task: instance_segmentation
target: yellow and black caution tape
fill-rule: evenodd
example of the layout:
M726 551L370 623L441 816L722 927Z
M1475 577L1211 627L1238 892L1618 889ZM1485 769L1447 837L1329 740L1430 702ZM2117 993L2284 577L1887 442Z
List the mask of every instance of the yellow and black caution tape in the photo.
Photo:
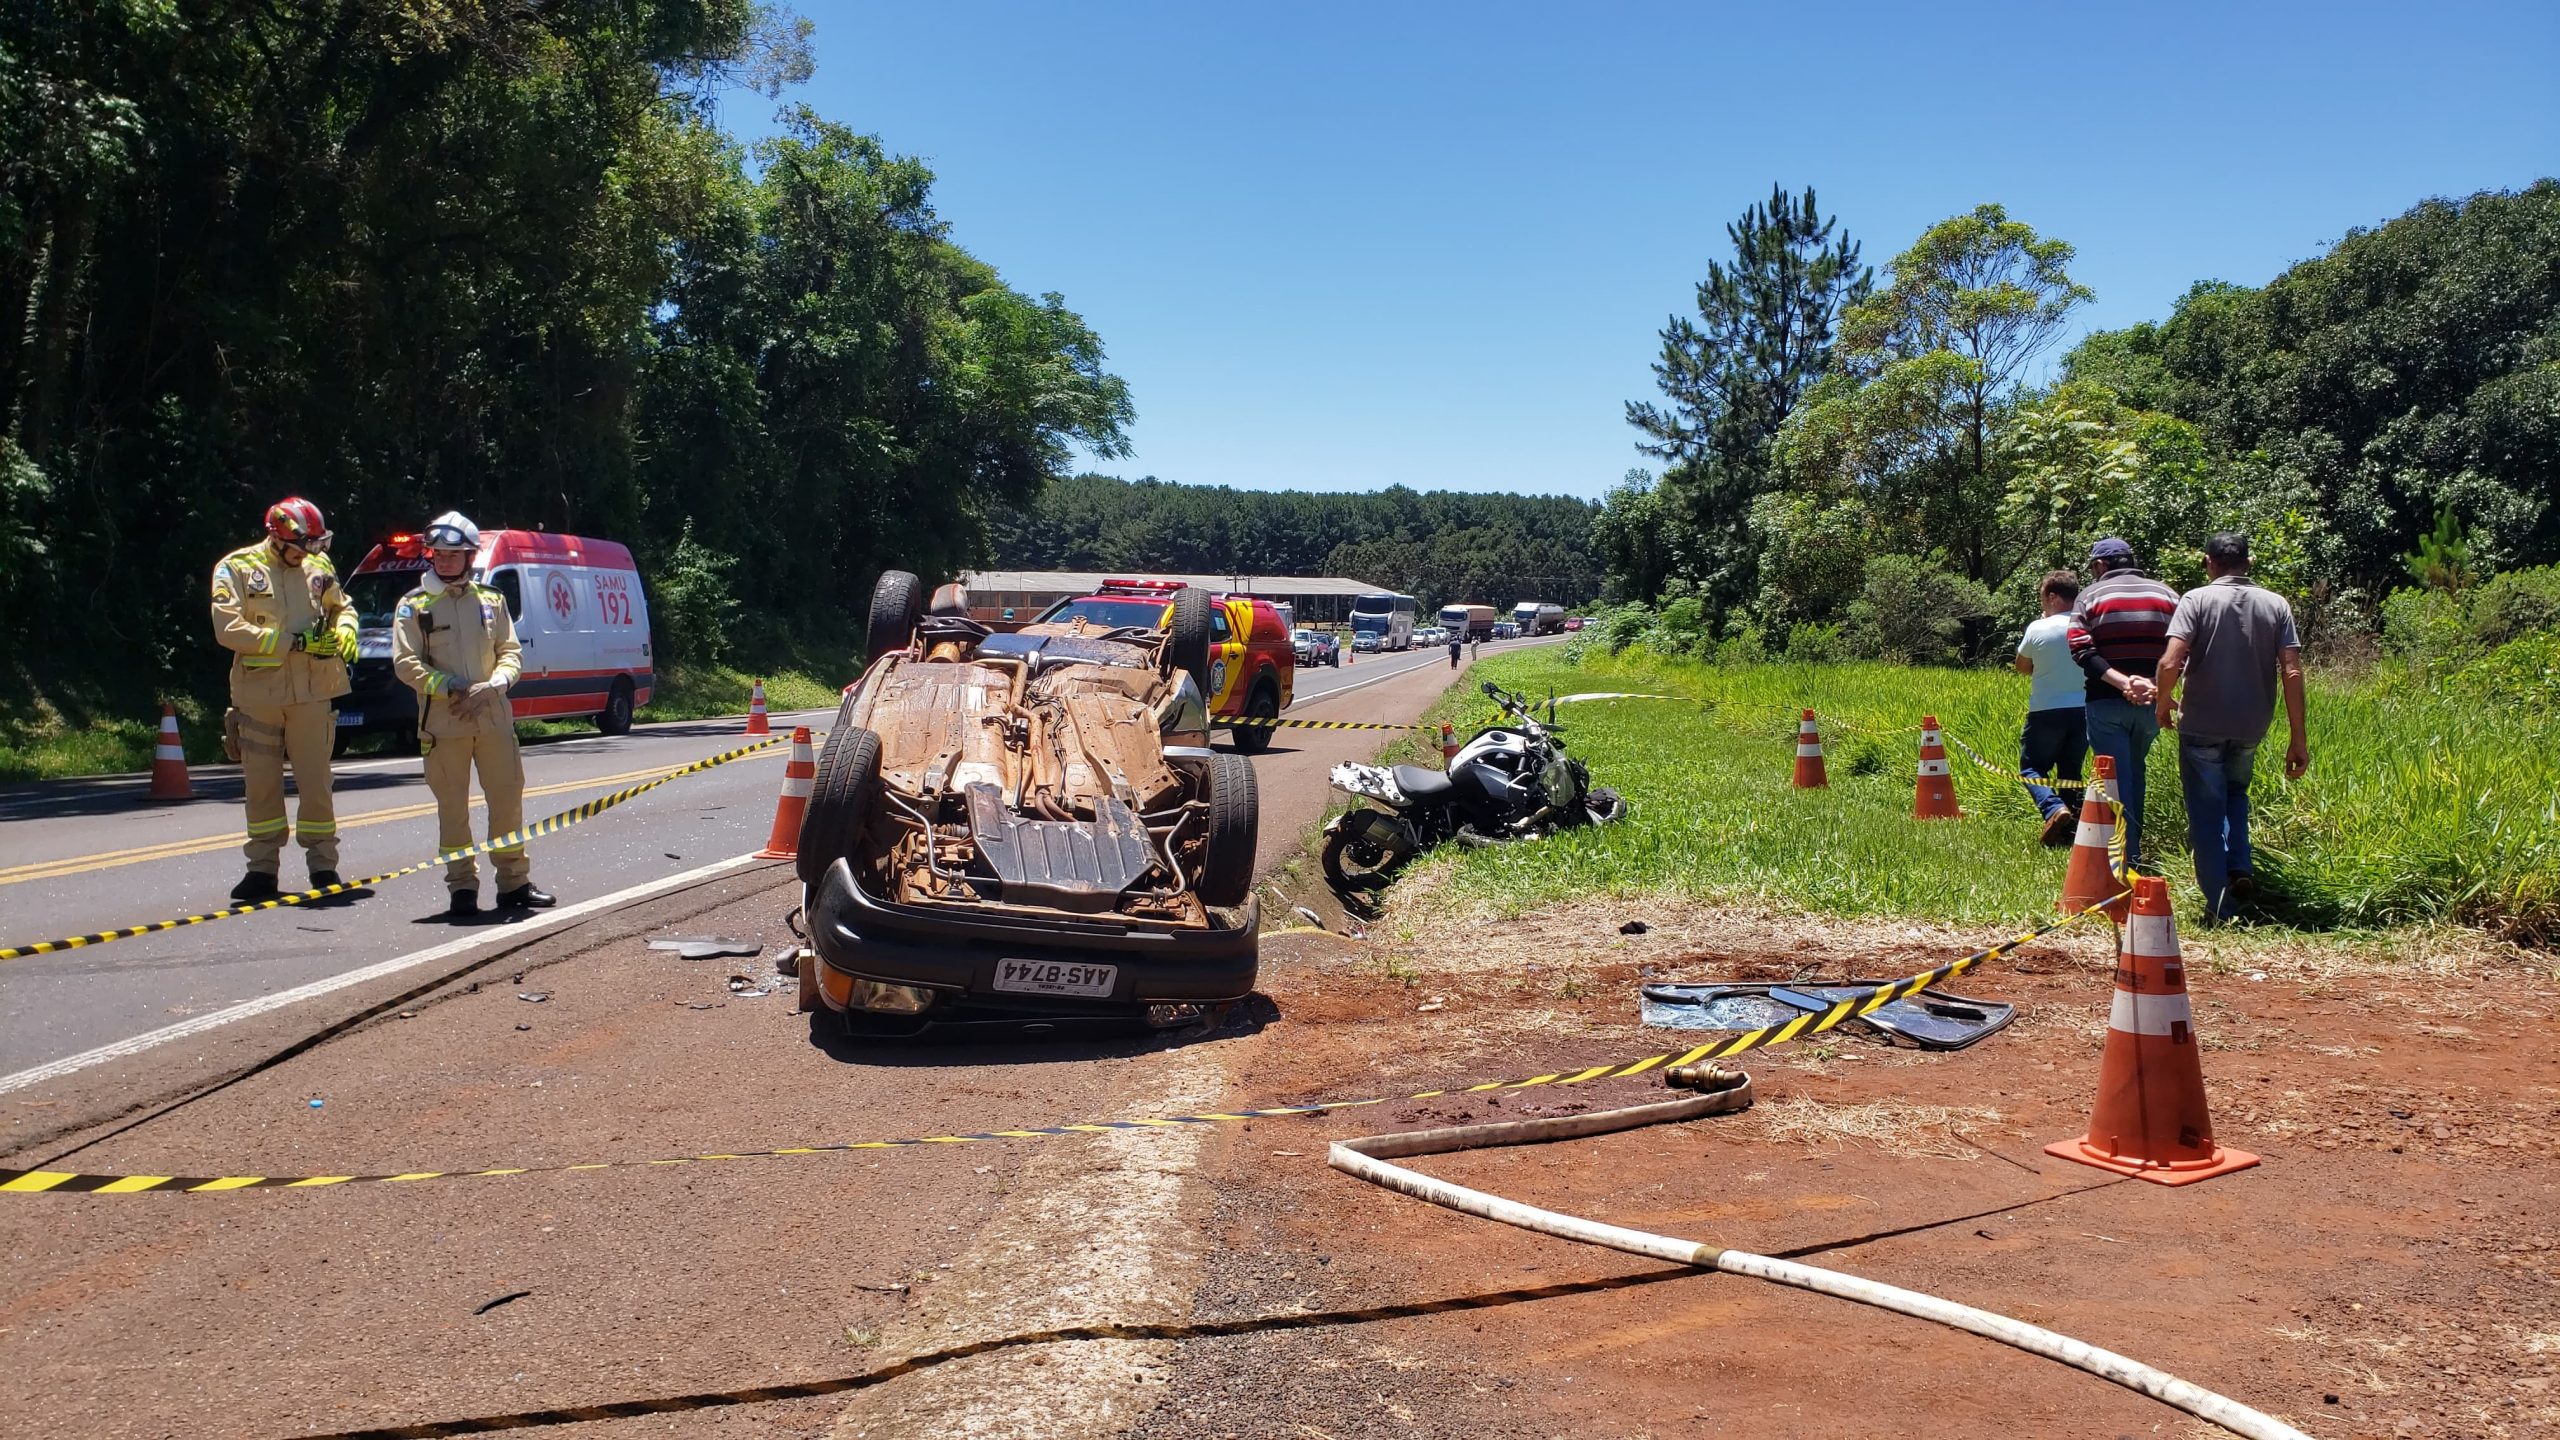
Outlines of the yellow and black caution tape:
M526 840L573 826L675 780L716 767L787 742L787 733L688 764L648 781L578 805L507 834L445 852L419 862L373 876L258 901L240 903L215 911L117 929L0 949L0 962L89 947L281 907L302 905L372 887L459 859L523 844Z
M1941 729L1942 737L1959 750L1976 766L2005 780L2057 790L2090 788L2097 783L2094 779L2075 780L2051 777L2029 776L1993 763L1952 732Z
M1307 1115L1441 1097L1621 1079L1727 1057L1829 1031L1844 1022L1960 976L2015 949L2107 910L2120 896L2051 921L1946 964L1838 1001L1821 1013L1810 1012L1778 1025L1722 1037L1677 1055L1667 1052L1628 1062L1592 1066L1585 1069L1418 1092L1408 1096L1313 1102L1299 1105L887 1139L578 1164L370 1174L184 1176L152 1174L90 1174L57 1171L0 1169L0 1192L129 1194L158 1191L221 1192L252 1189L321 1188L352 1184L411 1183L441 1179L677 1166L712 1162L925 1147L1207 1125Z
M1212 715L1210 723L1214 727L1292 728L1322 730L1360 730L1385 731L1436 730L1436 726L1407 723L1302 720L1289 718L1237 716L1225 717Z

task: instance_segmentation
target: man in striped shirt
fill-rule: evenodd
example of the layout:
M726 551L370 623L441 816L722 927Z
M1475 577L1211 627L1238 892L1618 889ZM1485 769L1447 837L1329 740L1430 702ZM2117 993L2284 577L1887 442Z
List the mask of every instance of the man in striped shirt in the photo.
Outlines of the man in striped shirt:
M2160 730L2155 707L2155 677L2179 598L2175 590L2140 573L2132 546L2121 538L2108 537L2092 546L2089 566L2097 578L2081 592L2071 614L2068 642L2072 658L2087 676L2086 724L2090 749L2113 760L2128 864L2140 861L2147 755Z

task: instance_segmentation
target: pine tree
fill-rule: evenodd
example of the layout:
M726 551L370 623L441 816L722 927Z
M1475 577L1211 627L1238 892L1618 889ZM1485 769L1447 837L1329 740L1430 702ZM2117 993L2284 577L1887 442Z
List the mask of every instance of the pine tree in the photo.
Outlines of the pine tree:
M1719 615L1750 594L1756 584L1745 526L1752 501L1768 487L1771 443L1807 388L1831 367L1834 327L1843 309L1871 295L1874 272L1860 263L1860 246L1844 234L1834 239L1835 218L1821 216L1811 186L1799 198L1774 185L1771 196L1726 227L1734 262L1711 261L1695 292L1696 319L1674 314L1660 333L1661 351L1652 368L1666 403L1628 402L1625 418L1644 435L1638 449L1669 462L1661 487L1660 521L1680 532L1665 538Z

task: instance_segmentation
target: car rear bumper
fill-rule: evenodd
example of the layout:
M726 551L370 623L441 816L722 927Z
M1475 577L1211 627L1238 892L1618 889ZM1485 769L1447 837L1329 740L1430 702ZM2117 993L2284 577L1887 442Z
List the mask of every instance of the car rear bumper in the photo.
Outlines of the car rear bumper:
M853 880L848 863L840 858L807 894L811 946L822 965L819 988L831 1008L847 1009L856 980L933 991L926 1020L965 1007L1060 1015L1119 1015L1150 1004L1217 1003L1243 999L1252 992L1258 969L1258 906L1251 898L1239 912L1219 912L1238 921L1231 929L1157 930L1060 916L966 915L876 900ZM1116 966L1115 982L1108 997L1068 997L998 991L994 984L997 965L1008 959Z

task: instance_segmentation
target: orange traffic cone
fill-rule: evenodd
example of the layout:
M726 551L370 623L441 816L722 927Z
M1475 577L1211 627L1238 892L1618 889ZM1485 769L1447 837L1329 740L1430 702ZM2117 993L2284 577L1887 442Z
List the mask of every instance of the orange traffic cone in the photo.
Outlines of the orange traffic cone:
M2258 1165L2258 1155L2217 1146L2213 1138L2192 1013L2165 879L2146 876L2135 879L2129 924L2124 929L2108 1033L2092 1121L2084 1138L2047 1145L2046 1154L2165 1185L2182 1185Z
M1814 711L1806 708L1802 714L1795 755L1793 783L1794 788L1828 788L1824 753Z
M751 737L771 734L766 698L759 678L752 684L749 709L746 727L743 733Z
M1440 746L1444 762L1444 770L1453 762L1460 748L1454 738L1453 727L1445 722L1440 728Z
M1949 764L1936 716L1923 716L1914 813L1915 818L1925 819L1962 817L1953 792Z
M2080 818L2068 859L2062 893L2056 908L2070 914L2112 899L2105 912L2111 920L2121 922L2127 913L2123 886L2113 869L2110 851L2117 822L2113 794L2116 776L2112 756L2095 756L2096 780L2085 792Z
M773 827L766 847L752 858L776 859L796 857L798 840L812 790L816 767L811 732L806 726L795 728L792 734L792 750L787 762Z
M183 748L173 707L164 702L158 737L156 742L150 782L145 798L156 801L192 799L191 779L184 759Z

